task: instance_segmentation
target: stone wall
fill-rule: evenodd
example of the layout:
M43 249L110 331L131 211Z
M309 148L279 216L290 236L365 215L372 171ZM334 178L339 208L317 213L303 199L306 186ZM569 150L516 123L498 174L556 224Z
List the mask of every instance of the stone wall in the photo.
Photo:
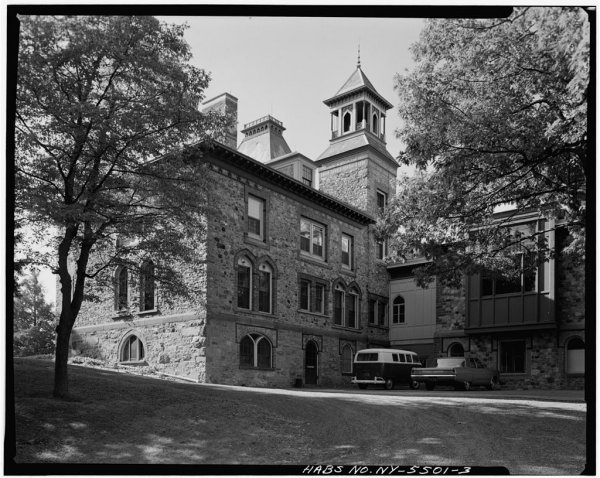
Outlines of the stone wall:
M377 202L377 189L386 193L389 200L396 192L396 168L366 151L361 151L335 160L322 165L319 169L319 186L320 190L360 209L375 217L378 213Z
M319 189L323 192L338 198L357 208L367 211L369 210L369 190L370 186L369 182L367 165L369 160L366 154L358 156L354 156L347 158L343 161L329 163L319 168Z
M207 275L206 270L206 231L204 218L198 218L197 224L187 224L186 240L191 242L197 253L191 261L178 264L177 268L185 284L185 294L170 293L157 282L155 299L156 309L149 311L141 311L139 305L140 296L139 277L131 270L128 277L129 307L128 311L115 311L115 269L110 269L96 280L87 280L86 297L76 321L71 338L71 356L81 355L99 359L110 365L119 364L121 347L132 333L143 342L145 355L143 363L125 365L148 366L153 370L203 381L205 372L205 336ZM158 264L162 258L158 257L152 260Z
M133 367L147 367L154 372L170 374L204 382L205 376L205 314L184 314L168 316L157 316L149 318L140 318L94 326L77 327L73 332L71 339L71 357L82 356L99 359L109 366L115 366L120 363L119 355L122 344L132 334L136 335L143 344L145 352L145 361L138 363L121 363Z
M349 377L341 374L340 339L353 343L353 350L366 347L367 341L387 344L387 329L368 328L367 292L384 296L388 294L387 273L383 262L375 261L368 228L320 207L295 197L291 194L254 178L218 166L210 174L212 188L207 240L208 254L208 276L207 379L212 382L289 386L299 377L304 377L304 337L312 336L319 345L319 384L341 385L349 382ZM236 261L241 252L258 261L268 260L275 270L275 300L272 314L238 309L236 302ZM347 285L355 282L362 294L359 303L360 329L351 329L334 325L332 314L333 282L340 279ZM239 363L239 342L244 334L241 330L254 331L269 338L274 347L273 370L241 369ZM326 226L326 262L300 254L300 217L306 217ZM301 274L327 282L326 314L299 311L299 278ZM264 243L247 236L245 197L248 193L264 197L267 205L266 223L267 233ZM341 232L351 235L354 240L354 271L343 270L341 262Z

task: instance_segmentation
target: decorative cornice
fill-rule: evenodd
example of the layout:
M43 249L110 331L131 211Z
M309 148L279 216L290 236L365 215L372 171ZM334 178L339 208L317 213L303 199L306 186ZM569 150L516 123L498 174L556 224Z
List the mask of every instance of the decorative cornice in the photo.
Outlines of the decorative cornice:
M209 153L222 158L241 169L257 176L264 180L274 183L289 191L359 223L367 225L375 222L374 218L366 213L355 208L331 196L306 185L299 181L284 174L218 142L214 142L211 147L205 144L198 145L205 154L203 160L210 160Z

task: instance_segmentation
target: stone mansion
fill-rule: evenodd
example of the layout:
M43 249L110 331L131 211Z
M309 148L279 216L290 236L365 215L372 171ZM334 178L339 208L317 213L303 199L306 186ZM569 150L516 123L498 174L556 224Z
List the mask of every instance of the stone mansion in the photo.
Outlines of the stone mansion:
M176 305L162 300L160 289L151 282L153 262L143 264L141 278L124 268L115 269L112 289L103 292L104 301L83 305L72 335L72 353L97 358L116 366L148 367L160 373L184 377L198 382L259 386L291 387L301 380L304 385L342 386L351 384L353 355L363 347L392 347L416 351L424 361L442 355L467 355L479 357L486 364L500 369L503 386L521 388L582 388L584 376L584 272L560 257L540 267L535 277L523 278L520 284L505 284L479 276L466 277L461 290L450 289L435 282L425 289L416 286L411 271L420 261L388 265L386 242L376 238L372 229L379 212L396 192L397 161L386 149L386 113L394 106L379 94L359 65L333 97L324 101L331 114L331 140L316 161L290 149L283 135L284 123L269 115L245 125L240 144L233 129L222 143L204 151L198 159L208 166L209 188L205 218L206 234L197 239L198 262L182 265L196 297ZM203 108L237 112L237 99L226 93L204 103ZM548 221L534 214L518 218L514 226L529 224L548 229ZM566 238L552 231L549 239L558 249Z

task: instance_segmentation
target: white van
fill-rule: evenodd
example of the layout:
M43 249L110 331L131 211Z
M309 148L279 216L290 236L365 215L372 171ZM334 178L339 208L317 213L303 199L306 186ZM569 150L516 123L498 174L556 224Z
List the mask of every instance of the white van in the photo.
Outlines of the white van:
M411 379L411 373L412 369L422 366L417 354L411 351L394 349L374 348L372 349L364 349L357 352L354 359L353 367L354 375L352 381L353 384L357 384L359 388L364 389L369 385L383 385L386 389L391 390L397 384L404 384L408 385L413 389L417 389L420 383Z

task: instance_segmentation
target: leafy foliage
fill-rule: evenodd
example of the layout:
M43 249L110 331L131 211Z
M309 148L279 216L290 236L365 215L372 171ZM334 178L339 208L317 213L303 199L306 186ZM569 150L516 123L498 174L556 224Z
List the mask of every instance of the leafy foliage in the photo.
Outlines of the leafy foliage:
M30 260L50 266L60 277L62 297L59 331L65 334L59 344L67 341L83 300L86 280L94 278L109 267L145 256L156 258L157 280L168 278L162 286L183 294L187 291L174 266L177 258L184 260L193 253L193 245L181 239L180 229L202 212L205 182L198 149L192 148L185 154L167 154L195 143L221 137L232 119L217 112L202 113L197 109L210 79L208 73L189 64L191 53L183 38L184 27L163 24L151 17L72 16L68 17L21 17L16 125L16 214L23 226L31 228L39 242L51 245L51 252L39 254L33 248L26 251Z
M14 330L13 351L15 355L28 355L53 353L56 321L51 305L46 302L42 286L39 280L39 272L33 270L19 282L19 296L14 298L13 322Z
M583 255L586 213L585 197L588 166L587 146L587 97L589 78L589 25L586 13L578 8L519 7L506 19L429 20L412 52L416 63L414 70L396 77L396 88L399 94L399 112L405 124L396 132L406 146L399 159L406 164L415 166L423 172L413 178L402 178L398 197L379 226L379 232L392 235L391 246L402 259L416 254L434 260L428 270L456 283L461 271L471 271L478 268L501 268L510 261L506 256L514 252L515 238L509 223L524 211L538 211L543 217L555 219L566 227L575 239L568 250L581 259ZM544 257L551 255L543 234L532 232L516 240L528 244ZM493 215L497 207L515 203L516 209L499 217Z

